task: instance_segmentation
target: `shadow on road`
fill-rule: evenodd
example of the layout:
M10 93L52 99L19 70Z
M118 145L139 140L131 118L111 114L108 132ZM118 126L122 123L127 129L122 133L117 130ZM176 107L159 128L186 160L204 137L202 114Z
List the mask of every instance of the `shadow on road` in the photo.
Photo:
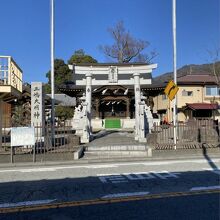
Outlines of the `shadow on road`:
M210 157L208 156L206 146L205 148L205 144L202 145L203 155L204 157L207 161L210 166L213 170L219 169L216 164L212 161Z
M0 182L0 205L6 203L14 203L28 201L54 200L58 203L76 201L76 202L88 200L96 198L100 199L107 195L125 193L142 192L149 191L150 194L180 191L185 187L189 190L193 187L198 186L194 184L210 185L210 181L214 185L219 184L215 174L214 176L210 171L187 171L186 172L170 173L158 172L134 173L130 174L110 175L99 177L95 176L55 179L43 179L28 181ZM104 204L71 206L62 206L66 208L59 208L47 209L46 204L43 209L28 211L19 211L12 213L3 214L0 207L0 219L9 220L43 220L74 219L86 220L91 219L102 219L106 220L119 219L177 219L175 216L182 216L185 210L192 210L192 213L186 213L190 216L199 214L199 216L195 216L191 219L218 219L218 212L214 211L218 209L219 205L219 195L216 194L211 196L202 195L196 200L190 203L188 196L149 200L145 200L126 202L108 203ZM205 213L199 210L206 210L208 206L209 211ZM201 196L204 196L204 202L201 202ZM167 202L173 198L172 204ZM179 219L189 219L185 216ZM192 203L196 206L192 209ZM161 218L157 218L159 214L159 212ZM151 212L151 218L148 217ZM188 185L180 185L186 183ZM192 199L197 197L193 196ZM148 205L152 202L152 205Z

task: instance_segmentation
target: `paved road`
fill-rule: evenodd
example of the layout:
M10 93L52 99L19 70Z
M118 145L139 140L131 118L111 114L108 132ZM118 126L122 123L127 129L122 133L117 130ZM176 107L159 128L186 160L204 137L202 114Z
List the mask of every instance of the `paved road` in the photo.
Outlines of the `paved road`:
M186 196L170 197L166 198L152 199L133 201L125 201L116 203L104 204L89 205L85 206L79 206L69 207L57 209L50 209L26 212L15 213L5 214L0 215L0 219L9 220L13 219L14 220L63 220L77 219L78 220L93 220L102 219L106 220L127 219L132 219L136 220L140 219L163 220L220 220L219 203L220 193L214 193L212 194L207 194Z
M220 159L215 159L207 161L206 159L197 159L193 160L156 161L148 162L99 164L56 166L24 168L0 169L0 208L14 207L26 205L32 205L72 201L80 201L101 198L113 198L129 196L137 196L175 192L188 192L202 190L220 189L219 183L220 181L220 171L218 168L220 165Z

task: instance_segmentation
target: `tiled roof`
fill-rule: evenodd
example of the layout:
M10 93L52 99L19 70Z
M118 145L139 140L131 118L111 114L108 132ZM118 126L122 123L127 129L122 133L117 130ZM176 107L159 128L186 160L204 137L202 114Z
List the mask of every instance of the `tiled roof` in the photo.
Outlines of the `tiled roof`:
M189 108L193 110L213 110L218 109L218 104L206 103L186 103L186 108Z
M191 75L186 75L177 79L177 83L180 84L189 84L187 83L194 84L216 84L216 78L214 76L207 74L195 74ZM220 78L219 79L220 81Z

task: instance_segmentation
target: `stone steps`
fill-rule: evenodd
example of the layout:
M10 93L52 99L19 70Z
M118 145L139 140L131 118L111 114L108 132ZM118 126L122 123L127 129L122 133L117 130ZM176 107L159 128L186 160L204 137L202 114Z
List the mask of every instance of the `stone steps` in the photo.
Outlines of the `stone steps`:
M124 157L150 157L151 155L151 151L85 151L84 153L85 157L90 158L96 158L94 157L101 158L107 158Z
M85 147L84 156L85 157L90 159L106 158L110 158L137 157L151 157L152 155L152 149L149 147L145 145L108 145L104 146L90 146Z
M137 142L134 139L134 135L133 133L125 132L111 132L107 131L103 132L97 133L95 139L86 146L85 145L84 158L91 159L108 159L121 158L119 159L128 158L142 158L151 157L152 155L152 151L150 147L145 144Z
M86 151L145 151L149 148L145 145L108 145L106 146L92 146L86 147Z

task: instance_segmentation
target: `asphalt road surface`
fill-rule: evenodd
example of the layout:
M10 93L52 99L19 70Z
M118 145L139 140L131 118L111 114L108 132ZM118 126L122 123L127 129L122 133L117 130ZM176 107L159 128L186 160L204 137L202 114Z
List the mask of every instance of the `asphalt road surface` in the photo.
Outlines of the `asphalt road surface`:
M219 219L219 211L220 171L218 167L220 166L220 159L208 159L177 160L163 161L98 164L74 165L59 166L25 167L0 169L0 214L0 219L126 219ZM29 211L25 210L29 206ZM37 211L32 211L34 207Z

